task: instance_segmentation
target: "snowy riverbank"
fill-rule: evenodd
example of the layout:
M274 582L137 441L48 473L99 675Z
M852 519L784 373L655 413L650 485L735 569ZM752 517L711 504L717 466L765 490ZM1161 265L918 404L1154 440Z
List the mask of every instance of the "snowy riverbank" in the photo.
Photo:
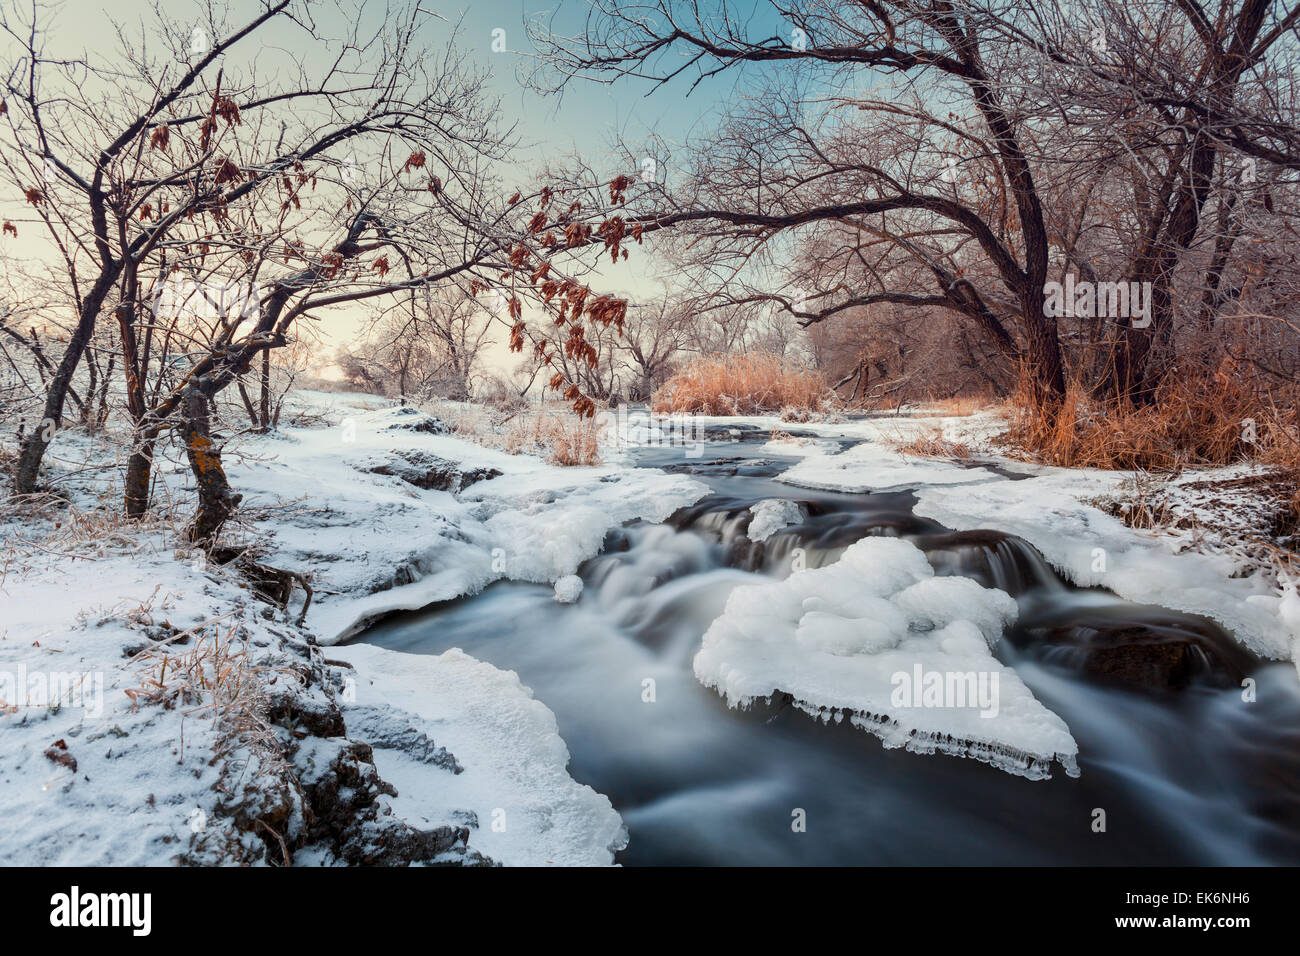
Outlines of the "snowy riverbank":
M295 625L304 595L296 589L284 611L254 597L242 575L178 545L177 524L163 518L135 528L95 516L97 499L115 494L110 446L75 434L62 436L51 480L72 507L50 506L41 520L6 523L0 658L3 744L1 850L10 863L387 862L609 863L626 836L609 801L567 775L568 754L549 711L512 675L453 652L414 664L363 646L320 650L380 615L474 592L498 578L553 582L598 550L607 530L633 518L661 519L705 490L688 478L620 467L559 469L531 457L503 455L450 437L435 419L370 396L299 394L315 424L241 442L227 469L245 502L227 537L263 566L308 573L315 595L302 628ZM174 460L158 468L179 521L189 512L184 469Z

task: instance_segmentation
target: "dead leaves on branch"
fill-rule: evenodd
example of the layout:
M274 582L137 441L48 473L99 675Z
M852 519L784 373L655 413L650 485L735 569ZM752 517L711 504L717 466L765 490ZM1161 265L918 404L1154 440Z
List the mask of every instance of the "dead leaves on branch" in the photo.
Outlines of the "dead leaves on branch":
M241 182L244 176L239 167L227 157L223 157L216 165L214 175L214 185L220 187L229 182Z
M336 278L339 274L344 264L344 258L342 254L334 252L322 256L320 276L322 279L329 280Z
M225 121L227 129L242 124L239 107L231 98L222 95L218 92L214 92L212 104L209 115L203 122L200 128L200 150L206 152L211 145L212 137L218 128L218 120Z
M624 175L619 175L610 181L609 186L609 193L611 203L622 205L626 200L625 191L635 182L631 177Z
M625 261L628 256L627 251L620 248L623 240L626 235L626 223L622 216L615 216L602 223L596 234L602 238L606 249L610 254L612 263L618 263L620 250Z

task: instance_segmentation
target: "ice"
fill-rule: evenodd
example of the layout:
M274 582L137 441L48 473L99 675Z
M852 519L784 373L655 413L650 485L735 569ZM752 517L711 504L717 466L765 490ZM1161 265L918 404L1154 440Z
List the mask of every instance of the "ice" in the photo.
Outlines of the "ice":
M1288 580L1284 582L1279 603L1279 615L1289 634L1292 652L1292 659L1296 665L1298 673L1300 673L1300 596L1297 592L1297 584L1295 580Z
M991 412L960 418L870 419L835 427L845 436L863 440L841 454L825 454L814 448L806 449L806 457L780 476L781 481L805 487L855 492L917 489L916 513L958 531L986 529L1017 535L1036 547L1060 574L1080 587L1101 586L1130 601L1159 605L1212 618L1231 631L1244 646L1266 658L1296 660L1300 655L1300 628L1283 620L1284 595L1258 567L1246 569L1233 553L1200 548L1192 534L1166 528L1158 533L1134 531L1089 502L1124 492L1121 485L1132 473L1086 469L1064 469L996 457L987 442L1004 424ZM936 430L997 460L1000 472L1013 471L1030 477L1013 481L987 469L901 455L891 444ZM823 431L827 426L809 424L809 429ZM1175 481L1170 494L1179 494Z
M783 499L766 499L752 506L750 510L753 515L746 533L750 540L756 542L764 541L773 534L788 526L802 523L804 516L797 503Z
M577 575L567 575L558 579L554 584L555 600L560 604L571 604L577 602L583 592L584 584L582 578Z
M567 769L569 754L552 714L512 672L501 670L453 648L439 655L404 654L361 643L333 649L330 653L352 664L367 679L358 689L353 708L393 708L453 755L464 771L454 774L397 750L376 748L375 761L381 775L395 784L399 795L390 801L395 813L418 826L424 821L438 821L456 810L473 812L479 826L471 831L471 845L497 862L518 866L610 865L614 852L626 845L627 835L621 819L605 796L573 780Z
M898 593L893 600L912 622L929 629L943 628L958 621L967 621L975 625L991 645L996 644L1005 627L1014 622L1018 611L1015 601L1003 591L985 589L972 579L961 577L944 577L921 580Z
M919 753L941 752L980 759L1008 772L1038 780L1049 776L1055 761L1070 775L1077 775L1077 745L1064 722L1036 699L1012 669L1000 663L992 654L1005 626L1015 620L1017 604L1006 594L958 577L935 577L922 551L902 539L867 537L850 546L837 564L796 572L783 581L738 587L729 597L724 613L709 627L693 665L696 677L736 707L787 693L801 710L826 719L847 714L855 725L876 735L889 747L901 746Z
M857 492L898 490L923 485L968 484L992 479L994 475L986 469L978 467L965 467L945 461L906 456L874 442L867 442L836 454L827 454L815 451L783 473L778 481L813 489Z
M559 474L547 473L504 476L468 489L463 498L481 500L487 509L497 511L483 522L506 578L546 584L576 572L579 564L598 553L607 533L625 522L637 519L658 522L707 493L707 487L692 479L648 469L569 469Z

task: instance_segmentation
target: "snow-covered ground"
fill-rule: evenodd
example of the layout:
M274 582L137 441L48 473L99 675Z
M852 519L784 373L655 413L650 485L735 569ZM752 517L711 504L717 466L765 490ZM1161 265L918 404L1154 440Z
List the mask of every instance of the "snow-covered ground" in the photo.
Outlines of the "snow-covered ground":
M460 441L429 416L368 395L297 393L313 427L284 427L275 435L243 440L226 461L230 480L245 500L227 535L264 565L308 574L315 593L302 630L293 623L304 597L299 589L283 612L252 596L240 574L181 546L173 521L79 529L98 497L118 494L97 476L116 474L110 446L72 433L60 437L52 477L75 507L34 523L15 512L2 528L7 556L0 588L0 723L4 751L0 766L0 857L11 863L161 864L180 858L212 863L271 854L311 864L386 858L399 846L421 859L514 864L608 864L626 838L620 818L603 796L572 780L553 716L516 677L454 651L420 659L360 646L322 650L382 614L473 593L500 577L554 583L598 551L607 530L635 517L658 521L706 491L693 479L619 466L564 469ZM183 463L160 459L157 469L182 521L190 508ZM214 697L237 692L234 721L215 719Z

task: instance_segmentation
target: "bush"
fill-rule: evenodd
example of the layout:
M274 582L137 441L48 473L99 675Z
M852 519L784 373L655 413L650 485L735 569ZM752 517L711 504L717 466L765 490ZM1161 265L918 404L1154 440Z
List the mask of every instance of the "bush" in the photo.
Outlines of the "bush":
M768 353L757 352L738 356L714 356L697 359L670 378L654 395L652 405L653 411L718 415L740 415L780 412L791 420L802 414L820 413L832 410L836 399L818 372L797 368Z
M1149 405L1131 407L1092 400L1078 383L1071 384L1059 413L1052 419L1035 409L1024 386L1016 404L1020 410L1010 436L1021 447L1055 466L1112 469L1174 470L1191 465L1226 465L1242 461L1270 459L1282 438L1275 409L1269 396L1227 363L1214 370L1170 375Z

